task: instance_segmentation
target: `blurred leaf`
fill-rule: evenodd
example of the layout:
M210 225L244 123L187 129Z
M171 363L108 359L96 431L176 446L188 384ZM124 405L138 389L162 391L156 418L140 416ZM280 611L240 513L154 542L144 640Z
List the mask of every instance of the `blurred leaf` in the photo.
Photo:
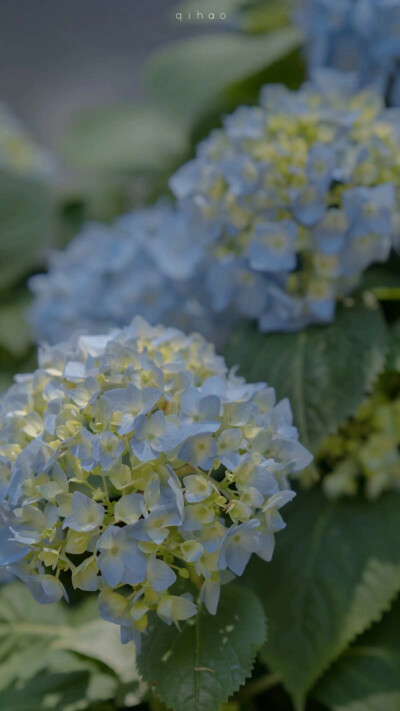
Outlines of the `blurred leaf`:
M136 660L135 649L133 645L123 646L120 640L120 631L118 627L99 619L97 619L77 628L73 628L62 634L52 647L56 649L70 650L97 660L111 668L120 678L123 683L128 683L140 679L136 668Z
M376 624L342 655L339 660L323 678L312 695L325 704L333 711L398 711L400 707L400 601L397 601L392 610L385 615L380 623Z
M72 184L64 184L63 193L60 197L60 219L62 234L57 246L64 247L78 232L86 222L92 220L106 222L111 222L123 213L128 211L131 207L128 195L131 188L136 191L136 183L141 183L138 176L130 178L114 174L94 174L90 172L73 176Z
M54 208L53 199L47 187L39 182L21 177L4 171L0 171L0 290L11 287L12 283L21 278L31 269L42 261L46 249L54 239Z
M220 99L220 95L232 85L248 77L277 62L300 45L301 37L296 29L288 28L267 37L255 37L237 34L219 33L204 35L174 43L152 56L145 68L145 81L154 102L170 113L179 123L190 127Z
M400 278L398 258L396 260L396 255L392 255L389 261L383 265L375 264L364 272L362 276L359 291L373 290L377 288L393 288L400 287Z
M47 606L43 606L34 601L23 583L11 583L0 587L0 708L9 710L40 711L52 708L74 710L73 702L78 700L77 711L89 708L93 702L108 701L125 689L124 697L130 692L129 706L138 704L146 691L145 685L140 683L135 665L133 645L123 649L118 638L118 628L98 619L97 602L92 596L72 609L62 603ZM78 697L71 696L69 688L73 677L79 691ZM43 705L37 703L39 698L43 700ZM26 700L26 708L22 705L25 697ZM125 704L121 698L121 707Z
M232 85L224 92L220 94L219 98L208 111L195 122L191 135L192 141L194 145L208 135L212 129L221 125L221 118L225 115L231 113L240 105L253 105L258 103L261 87L270 83L282 83L292 90L297 90L304 81L306 76L304 58L299 48L263 70Z
M242 10L242 25L247 31L256 33L269 32L280 29L287 26L291 21L291 12L293 8L293 4L292 0L254 0L244 0Z
M88 672L79 672L52 674L36 677L21 687L14 685L0 693L0 707L6 711L55 711L78 711L89 707L82 705L82 700L85 696L88 679Z
M158 619L153 619L148 635L144 638L142 652L138 659L139 670L144 678L166 705L176 711L186 711L193 708L197 711L218 711L222 702L226 701L239 687L251 673L257 650L265 639L265 620L261 604L252 592L233 585L223 587L217 614L213 616L203 609L196 618L182 624L182 632Z
M327 326L315 326L296 333L260 334L254 326L245 325L235 332L227 348L227 358L230 365L239 364L241 373L249 380L265 381L275 388L279 398L285 397L289 398L302 443L315 453L322 440L354 413L384 367L387 344L387 330L381 310L377 305L367 306L359 301L349 307L339 306L334 322Z
M400 590L400 529L398 522L400 495L392 493L372 502L359 498L334 502L327 501L322 492L300 493L285 515L287 528L279 534L274 557L266 572L265 563L257 560L252 562L244 580L250 582L263 602L269 625L268 641L261 651L261 658L271 669L282 677L284 685L293 697L297 711L303 709L306 694L331 663L342 653L353 639L382 616Z
M396 301L400 300L400 287L376 287L373 292L377 299L381 301Z
M6 350L3 350L0 345L0 394L12 384L16 373L23 373L30 372L37 367L37 360L35 347L30 349L20 358Z
M49 655L50 646L58 637L69 632L70 627L78 621L74 613L61 603L60 604L43 607L33 599L25 586L21 583L15 582L0 587L0 655L1 665L0 688L4 688L13 681L32 677L54 660L54 651ZM82 610L86 621L92 617L94 613L93 607L84 606Z
M26 353L31 343L31 338L29 328L25 316L29 301L29 297L25 296L18 296L13 300L10 296L7 303L0 303L0 347L9 351L16 356L21 356Z
M54 651L55 644L52 643L48 651L48 664L40 673L44 675L56 673L63 673L80 672L84 671L89 673L86 692L86 697L89 702L113 698L117 692L119 680L111 670L97 660L77 653L58 649ZM33 678L31 674L29 678Z
M388 357L388 367L393 370L400 372L400 318L391 326L390 333L390 349Z
M109 172L125 172L132 173L141 171L164 170L169 161L173 160L177 154L184 153L187 148L187 137L181 127L169 116L154 108L144 106L127 104L118 106L100 107L82 112L73 119L62 142L62 150L66 158L77 167L90 170Z

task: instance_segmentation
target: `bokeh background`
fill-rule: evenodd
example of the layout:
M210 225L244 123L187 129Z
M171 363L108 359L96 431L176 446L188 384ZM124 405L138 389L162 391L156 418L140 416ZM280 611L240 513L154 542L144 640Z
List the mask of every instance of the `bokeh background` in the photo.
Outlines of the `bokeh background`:
M302 0L9 0L0 0L0 395L10 384L15 374L32 371L36 366L35 333L26 316L33 298L28 285L31 277L46 272L50 256L66 247L88 221L111 223L116 217L168 195L168 177L194 154L198 142L221 123L221 117L239 106L257 103L261 86L278 81L296 90L306 78L304 36L292 20L293 10ZM399 602L378 622L373 591L379 613L388 608L399 588L398 508L395 493L368 504L361 495L342 502L327 502L320 488L302 495L298 527L293 514L286 545L275 556L270 579L279 580L269 635L273 641L275 621L276 646L291 674L306 690L342 652L340 659L311 693L306 711L376 711L397 711L400 707ZM99 619L96 599L69 588L71 605L39 606L22 583L4 578L0 587L0 710L14 711L166 711L137 675L134 647L121 648L118 627ZM367 302L347 304L333 325L311 331L309 348L304 359L303 333L262 335L251 324L236 332L227 355L252 381L267 380L302 413L308 403L307 417L317 433L330 434L363 403L380 368L384 368L387 347L382 307L372 319ZM293 711L294 705L275 674L262 686L267 656L255 665L254 678L222 711ZM378 290L389 325L396 323L390 338L396 392L400 370L399 257L363 282L366 290ZM300 581L307 593L298 628L304 623L305 636L294 639L286 610L294 611ZM313 576L302 563L304 551L315 550L322 512L328 522ZM300 388L280 365L294 362L299 351L306 385L312 372L312 387ZM227 21L195 21L195 11L227 13ZM359 632L375 624L351 646L360 609L366 622ZM325 416L315 418L315 391L326 406ZM385 700L369 706L370 689L381 689ZM309 652L309 628L319 635L313 654ZM267 580L264 568L254 575L255 587ZM176 12L192 13L192 21L177 21ZM3 103L15 117L4 113L6 129L3 134ZM349 705L342 704L342 689L348 690ZM375 662L362 650L377 649ZM398 463L398 425L393 449ZM393 706L385 702L393 686ZM383 433L389 454L393 442ZM329 470L322 456L321 473ZM311 471L309 485L316 480L316 472ZM375 460L380 465L383 448Z
M208 31L207 25L180 23L175 18L176 0L69 0L68 4L61 0L3 0L0 4L0 96L23 120L25 124L42 143L54 149L70 119L79 110L109 103L141 98L147 94L139 73L145 60L156 49L174 40Z

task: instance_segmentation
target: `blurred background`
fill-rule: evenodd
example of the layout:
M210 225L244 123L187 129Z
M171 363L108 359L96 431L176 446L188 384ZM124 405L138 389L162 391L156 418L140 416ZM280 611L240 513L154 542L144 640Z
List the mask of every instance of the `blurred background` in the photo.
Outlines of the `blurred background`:
M147 92L140 74L145 60L154 50L171 41L206 31L207 25L178 22L175 17L176 0L69 0L68 4L61 0L3 0L0 4L0 96L23 120L25 125L45 145L55 148L69 120L77 111L98 105L144 97Z
M51 271L52 256L72 275L70 294L76 295L76 274L65 255L67 246L79 243L75 238L89 220L100 223L94 231L134 208L153 204L159 197L170 196L167 178L195 152L198 142L221 123L221 117L239 106L257 103L261 86L278 81L296 90L306 77L304 37L291 18L301 0L67 0L0 0L0 396L16 375L36 369L37 338L27 315L34 300L31 278ZM22 583L0 577L0 610L0 711L166 711L141 681L135 667L133 646L121 648L118 628L98 618L96 598L69 590L72 605L39 606ZM245 701L246 711L262 708L290 711L295 707L279 684L259 697L259 702ZM343 528L343 547L336 545L337 527L332 532L332 557L346 555L346 569L350 569L347 524ZM97 259L78 249L79 262L103 266L101 248ZM326 707L311 699L306 711L324 711ZM319 524L319 498L308 519ZM366 646L380 648L379 627L377 639L366 637ZM224 707L224 711L239 711L241 699ZM264 672L262 664L255 667L255 683ZM371 530L360 514L359 530ZM392 547L389 534L375 536ZM385 711L400 709L398 697ZM315 528L310 527L311 547L313 551ZM324 357L331 359L331 350L323 347ZM249 341L252 363L255 341ZM338 596L338 606L351 595ZM196 20L197 11L204 13L204 20ZM331 586L332 565L326 572ZM397 628L388 620L389 633ZM131 304L131 293L128 288L126 302ZM398 276L389 285L398 287ZM79 307L85 301L78 292ZM87 288L86 273L81 283ZM369 379L369 367L362 376ZM53 322L59 317L54 309Z

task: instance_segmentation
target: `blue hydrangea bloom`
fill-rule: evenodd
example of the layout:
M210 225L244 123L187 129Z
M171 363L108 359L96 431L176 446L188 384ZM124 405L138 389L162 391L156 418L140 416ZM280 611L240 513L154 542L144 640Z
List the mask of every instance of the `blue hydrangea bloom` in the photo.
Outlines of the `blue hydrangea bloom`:
M399 207L398 159L400 138L396 109L385 109L379 91L373 89L358 91L356 75L321 69L297 93L277 84L263 87L259 106L240 108L198 146L196 157L173 174L170 184L181 209L193 223L203 226L208 235L204 240L208 263L204 269L207 297L215 314L257 319L261 331L297 330L311 323L326 323L333 319L337 301L357 286L362 273L370 264L387 260L393 245L398 244L398 226L395 218Z
M287 477L309 465L312 455L300 444L288 401L276 402L274 390L263 383L249 384L227 369L225 362L199 333L188 336L173 328L152 327L139 316L128 327L101 335L78 335L55 346L43 346L39 352L39 367L35 372L19 377L0 401L0 470L3 496L0 511L0 567L23 579L35 598L46 605L66 595L62 582L69 578L76 589L100 592L100 613L103 618L120 625L122 642L134 641L140 649L140 634L146 630L150 611L170 625L195 615L198 603L175 582L196 575L204 584L199 598L214 615L217 609L220 585L242 574L253 552L268 562L273 554L275 533L285 526L279 511L293 496Z
M295 18L305 34L308 65L311 70L322 67L329 67L344 71L352 71L357 73L359 87L375 84L394 106L400 104L400 74L399 70L400 48L400 0L394 0L310 0L302 0L295 12Z
M36 339L53 344L66 339L77 330L99 333L116 326L121 327L127 325L135 315L140 315L153 324L161 323L190 330L196 328L203 332L207 331L207 305L201 289L204 235L194 224L188 224L186 217L172 205L163 201L150 208L137 210L119 218L110 226L97 223L88 223L64 251L57 252L50 256L47 273L34 276L29 283L35 297L29 316Z

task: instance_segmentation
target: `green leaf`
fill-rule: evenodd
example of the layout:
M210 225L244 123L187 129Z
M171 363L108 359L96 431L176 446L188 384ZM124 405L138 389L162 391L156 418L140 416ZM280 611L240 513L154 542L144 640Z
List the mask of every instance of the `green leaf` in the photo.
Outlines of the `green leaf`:
M400 707L400 601L397 601L392 610L384 616L381 622L375 625L344 653L333 667L323 678L317 686L313 695L333 711L397 711Z
M40 711L52 708L74 710L73 702L78 702L77 711L82 711L90 707L94 701L101 702L113 699L118 693L121 697L120 706L134 706L140 702L146 691L145 685L140 682L135 663L135 655L133 645L123 648L119 640L119 632L117 627L98 619L97 600L91 598L70 609L62 603L49 606L43 606L34 601L23 583L11 583L0 587L0 708L9 710ZM76 682L79 693L76 698L70 694L71 675L76 675ZM23 707L24 696L29 700L30 706ZM43 697L43 706L38 704L38 699Z
M28 590L22 584L13 583L0 587L0 655L1 665L0 686L1 690L16 680L26 679L34 675L47 664L44 655L48 649L49 645L61 632L63 626L68 629L68 617L63 605L47 606L45 619L41 606L33 600Z
M389 261L383 265L375 264L364 272L361 279L359 290L363 291L379 289L388 289L400 287L400 280L398 259L394 254Z
M252 380L264 380L275 387L279 398L288 396L302 443L315 453L322 440L337 429L339 425L355 412L384 366L387 343L387 330L381 310L377 305L367 306L359 301L350 307L339 306L334 322L328 326L316 326L297 333L281 334L260 334L255 327L246 325L235 332L227 349L227 360L231 365L239 364L241 374Z
M156 170L164 170L169 161L175 162L180 153L184 153L187 148L187 137L176 121L158 109L145 106L125 104L124 105L90 109L79 114L71 123L63 140L62 150L67 159L78 167L95 171L129 173Z
M280 675L298 710L302 709L307 692L356 636L362 633L388 609L400 589L400 529L398 522L400 495L392 493L384 496L372 503L360 498L330 502L319 492L301 493L285 515L287 528L279 534L276 551L265 575L265 566L254 560L245 579L251 582L263 603L269 623L268 641L261 653L262 659L272 670Z
M53 200L48 187L35 180L28 179L0 170L0 281L1 289L6 289L14 282L24 276L31 269L39 264L43 258L46 249L54 239L54 207Z
M391 325L390 334L390 348L388 356L388 367L393 370L400 372L400 319Z
M154 103L166 110L182 124L190 126L212 107L213 103L220 101L221 93L233 85L277 62L301 44L301 34L295 28L288 28L267 37L217 33L192 38L171 44L151 57L145 68L145 81Z
M144 678L166 704L175 711L218 711L221 704L233 694L251 673L257 649L261 646L265 638L266 628L262 606L253 593L234 585L230 585L222 589L221 598L216 616L212 616L202 609L197 618L182 625L181 632L159 620L153 620L138 660L139 670Z
M27 351L32 342L28 324L26 318L26 311L28 307L29 300L26 296L20 297L18 296L14 299L9 295L7 303L0 303L0 346L18 357L24 355Z
M122 646L120 639L120 631L118 627L99 619L97 619L64 632L52 647L56 649L69 650L99 661L111 668L120 678L123 683L129 683L140 679L136 667L136 657L134 645Z
M254 32L269 32L290 25L293 8L292 0L268 0L268 2L249 1L243 5L242 10L243 17L242 23L247 31Z
M72 711L87 708L80 703L85 694L88 681L87 671L79 672L51 674L34 678L22 686L14 685L0 693L0 708L10 711Z
M383 301L396 301L400 300L400 287L378 287L373 290L374 294L378 300Z
M37 361L36 350L32 348L20 358L6 350L3 349L0 344L0 393L4 392L14 381L16 373L25 373L30 372L37 367Z

